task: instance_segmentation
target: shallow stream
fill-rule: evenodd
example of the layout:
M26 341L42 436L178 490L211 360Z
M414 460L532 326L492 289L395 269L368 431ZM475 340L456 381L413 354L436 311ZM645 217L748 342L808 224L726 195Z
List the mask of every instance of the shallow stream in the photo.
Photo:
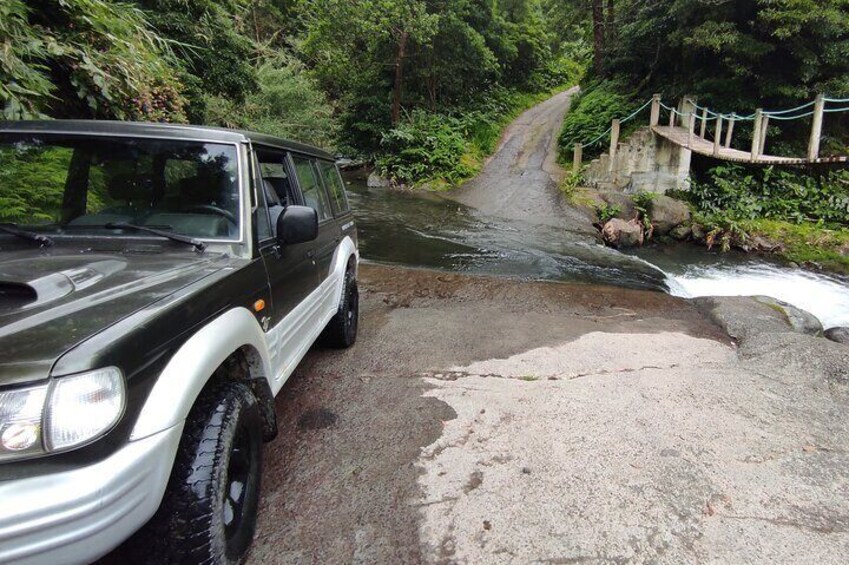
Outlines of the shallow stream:
M826 327L849 326L849 280L826 274L810 272L745 254L711 252L691 245L651 246L626 254L607 248L585 235L547 226L480 215L475 210L435 195L403 193L366 187L362 181L351 179L348 184L349 194L358 222L362 257L377 262L446 269L474 273L505 275L529 279L612 284L632 288L660 290L684 297L715 295L768 295L798 306L816 315Z

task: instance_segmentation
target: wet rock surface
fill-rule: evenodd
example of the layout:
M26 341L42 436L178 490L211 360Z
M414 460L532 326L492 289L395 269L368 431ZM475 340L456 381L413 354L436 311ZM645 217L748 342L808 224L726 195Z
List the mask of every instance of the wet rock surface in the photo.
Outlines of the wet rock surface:
M849 327L834 327L824 331L824 336L828 339L835 342L849 345Z
M691 213L689 208L686 203L664 195L657 195L652 199L650 214L651 221L656 235L665 235L671 232L675 228L690 221L691 217Z
M784 313L750 298L742 306L721 301L709 306L738 313L726 326L738 333L736 347L700 304L662 294L600 286L529 282L363 264L361 337L349 351L312 351L279 396L280 436L267 447L259 529L248 563L337 562L571 562L575 561L690 562L803 561L840 562L849 544L849 500L841 485L849 482L849 424L846 419L849 348L793 329ZM337 416L331 426L303 425L323 421L324 410Z
M606 243L615 248L622 248L637 247L642 245L644 241L644 237L643 226L636 220L627 221L617 218L613 218L606 223L602 229L602 237Z

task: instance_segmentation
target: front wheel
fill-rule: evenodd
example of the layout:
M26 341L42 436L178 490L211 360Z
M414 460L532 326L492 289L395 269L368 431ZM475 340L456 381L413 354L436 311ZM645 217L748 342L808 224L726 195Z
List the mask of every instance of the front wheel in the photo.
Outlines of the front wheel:
M262 440L262 423L259 405L249 387L241 383L229 382L211 388L200 397L188 417L170 480L160 508L147 527L146 543L150 562L230 564L241 562L252 541L255 528L260 489Z
M357 283L353 269L349 269L346 273L342 291L342 295L338 311L330 321L322 334L321 342L326 346L341 349L350 347L356 342L358 327L358 303L359 299Z

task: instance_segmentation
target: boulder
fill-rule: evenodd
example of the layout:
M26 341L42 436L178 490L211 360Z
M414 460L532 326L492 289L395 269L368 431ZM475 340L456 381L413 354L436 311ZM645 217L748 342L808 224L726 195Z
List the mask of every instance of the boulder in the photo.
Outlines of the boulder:
M784 314L787 322L794 331L808 335L819 336L823 336L823 327L819 319L811 313L784 302L768 296L755 296L755 300L772 308Z
M630 220L636 217L636 211L632 199L627 195L621 192L611 191L598 192L604 202L611 206L615 206L619 208L618 218L625 220Z
M692 233L692 227L687 224L682 224L673 228L669 233L671 237L677 240L685 240L689 238Z
M693 299L697 307L706 313L732 337L739 340L743 340L759 334L770 333L795 333L813 336L822 336L822 325L816 317L808 312L779 300L765 296L744 297L739 295L728 297L704 297Z
M703 225L697 224L693 224L691 227L691 234L693 239L699 242L704 242L707 234L705 229Z
M368 176L367 183L368 188L386 188L391 186L391 181L381 176L374 172L373 172Z
M638 221L634 220L626 221L619 218L613 218L604 225L602 231L602 236L605 242L616 248L621 248L641 246L644 240L643 227Z
M824 336L830 340L835 342L844 344L849 345L849 327L834 327L829 329L824 332Z
M664 195L656 195L652 201L650 215L652 224L657 235L666 235L675 227L690 221L691 217L691 213L687 204L683 202Z

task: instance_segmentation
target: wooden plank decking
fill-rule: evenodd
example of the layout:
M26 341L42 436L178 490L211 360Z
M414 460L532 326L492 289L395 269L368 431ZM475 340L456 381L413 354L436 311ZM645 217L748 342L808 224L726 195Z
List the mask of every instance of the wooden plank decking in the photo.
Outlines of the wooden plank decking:
M761 164L793 165L843 163L849 163L849 156L825 157L810 161L805 158L793 158L765 155L760 155L757 160L751 161L751 153L721 146L718 155L714 155L714 143L694 134L692 146L688 145L690 137L688 130L682 127L660 126L653 126L652 129L657 135L661 136L678 145L689 149L695 153L724 160L737 162Z

